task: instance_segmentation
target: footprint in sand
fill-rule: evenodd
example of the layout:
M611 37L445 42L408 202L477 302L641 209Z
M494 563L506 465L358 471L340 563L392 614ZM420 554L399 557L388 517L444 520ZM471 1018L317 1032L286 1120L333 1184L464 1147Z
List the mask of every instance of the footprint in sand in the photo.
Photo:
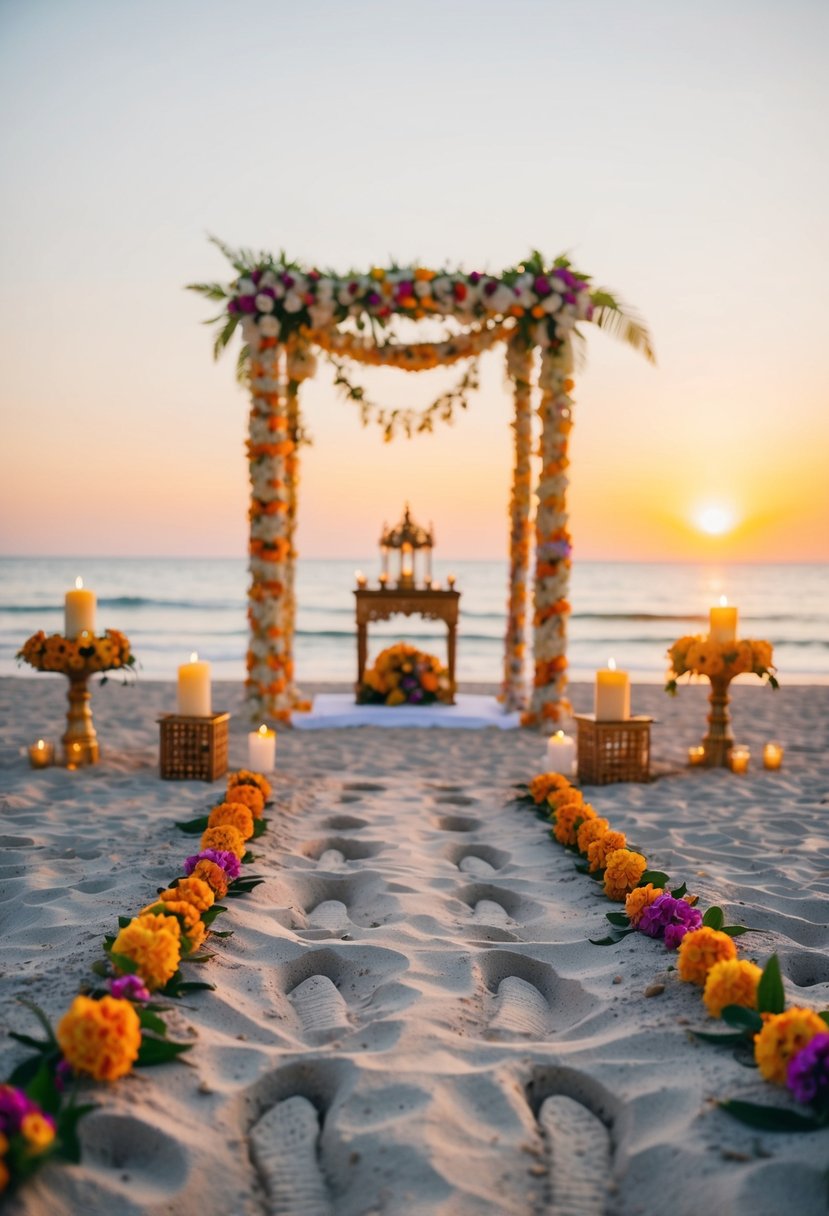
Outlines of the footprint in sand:
M316 1108L307 1098L294 1096L278 1103L265 1113L250 1131L251 1156L264 1184L268 1199L267 1208L268 1216L333 1216L333 1208L319 1164L320 1121Z
M349 1020L347 1004L331 979L327 975L316 974L301 982L288 996L300 1019L307 1037L327 1037L332 1033L338 1033L348 1026Z
M591 1001L583 986L577 981L563 978L548 964L516 951L493 949L481 953L476 964L481 980L492 996L485 1036L494 1038L516 1036L544 1039L567 1028L590 1011Z
M498 987L494 1013L490 1020L489 1031L490 1035L526 1036L536 1039L544 1038L552 1028L552 1012L544 996L533 984L514 976L507 976Z
M607 1200L607 1183L611 1175L612 1154L609 1133L602 1121L581 1103L566 1095L556 1094L545 1099L540 1107L538 1122L546 1141L549 1155L549 1197L544 1216L604 1216Z
M340 831L357 830L365 827L369 824L367 820L354 816L343 814L332 816L324 821L324 826L329 829L336 831ZM358 799L354 798L346 801L358 801Z
M346 930L351 923L347 906L340 900L324 900L309 912L307 916L307 923L310 928L329 930L333 932Z
M443 831L460 832L470 832L475 830L482 825L480 819L470 816L451 815L437 817L433 821L438 829Z
M332 836L308 841L299 848L302 855L316 861L319 869L334 868L341 868L346 862L363 860L373 857L383 849L383 842L368 841L338 836Z

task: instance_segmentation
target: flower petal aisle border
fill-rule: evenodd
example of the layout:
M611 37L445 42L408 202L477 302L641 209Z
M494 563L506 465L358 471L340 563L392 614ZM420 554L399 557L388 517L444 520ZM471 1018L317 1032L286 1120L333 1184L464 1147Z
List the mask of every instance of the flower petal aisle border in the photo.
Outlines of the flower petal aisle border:
M625 834L614 830L565 776L543 772L519 789L518 801L535 807L541 817L552 821L552 838L584 859L576 868L603 884L605 897L624 904L624 911L606 913L613 932L602 939L589 939L598 946L613 945L634 931L663 942L667 949L676 951L679 980L699 986L709 1017L722 1019L730 1029L724 1032L694 1031L695 1037L720 1046L741 1048L749 1054L765 1080L787 1088L796 1101L812 1109L808 1115L791 1108L731 1100L718 1103L723 1110L746 1124L767 1130L814 1131L829 1126L829 1012L796 1006L787 1007L778 958L772 954L763 969L750 960L738 959L735 939L751 930L739 925L727 925L721 908L713 906L701 913L696 895L689 895L685 882L671 889L668 874L649 869L646 857L628 846Z
M164 1017L173 1007L164 1001L214 985L185 979L179 964L207 962L212 955L199 952L208 936L228 937L232 931L219 932L211 928L217 917L228 910L218 900L247 894L265 879L242 873L242 865L252 859L245 842L265 832L264 809L272 787L263 775L241 769L229 775L225 800L204 817L179 826L187 832L201 831L200 850L184 860L182 874L133 917L120 917L118 933L104 940L105 958L92 965L97 981L81 990L54 1029L39 1007L23 1000L41 1026L44 1038L11 1031L10 1036L31 1050L0 1088L0 1193L22 1182L52 1156L75 1162L81 1159L76 1124L96 1105L81 1100L83 1080L114 1082L138 1067L170 1062L193 1046L169 1039Z
M232 249L215 240L237 273L231 283L192 283L189 288L221 304L213 352L218 357L240 327L244 341L237 366L251 393L249 453L251 485L249 623L247 698L251 716L285 718L304 704L294 684L293 662L295 537L298 500L299 448L303 438L298 386L316 371L315 347L335 367L335 386L360 407L362 422L377 421L386 437L432 431L436 421L450 422L477 384L477 357L500 341L507 342L507 375L513 385L516 447L510 515L510 571L502 696L508 710L525 707L524 640L529 560L529 468L532 439L531 387L528 378L536 347L541 351L540 453L543 467L538 488L534 693L524 724L544 724L566 713L566 623L570 541L566 528L566 445L570 427L572 347L581 323L592 323L617 335L653 362L653 351L647 329L607 291L596 288L562 256L549 263L537 250L519 264L496 274L393 264L343 275L306 266L285 257ZM415 372L468 361L459 382L421 411L378 408L347 373L342 360ZM444 333L437 341L402 342L393 331L396 322L444 323Z

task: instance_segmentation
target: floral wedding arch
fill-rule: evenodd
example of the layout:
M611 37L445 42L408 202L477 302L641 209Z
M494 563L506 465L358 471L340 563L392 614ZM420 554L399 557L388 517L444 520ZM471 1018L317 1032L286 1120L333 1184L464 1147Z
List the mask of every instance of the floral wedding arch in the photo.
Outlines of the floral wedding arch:
M400 430L408 435L432 430L436 421L448 421L477 385L477 365L480 354L503 342L514 401L514 464L510 508L507 620L501 698L507 710L522 710L525 725L555 723L566 711L566 638L571 547L566 502L569 433L572 429L574 341L580 338L579 323L592 323L617 335L653 361L648 330L607 291L596 288L563 257L548 265L539 253L497 274L393 265L342 275L303 266L286 258L230 249L217 242L237 272L230 284L192 284L191 289L222 303L213 353L218 357L239 327L244 341L237 368L251 395L248 453L251 486L249 624L247 694L252 716L285 718L303 703L294 683L293 642L296 605L294 582L300 444L303 436L299 399L300 384L316 373L318 353L334 364L336 386L360 406L364 422L377 421L388 439ZM376 407L348 374L345 362L417 371L464 363L459 383L421 412ZM532 454L540 456L535 519L534 622L534 677L531 698L527 694L525 654L530 562ZM407 342L394 332L400 321L442 323L441 340ZM539 436L534 445L533 388L538 391Z

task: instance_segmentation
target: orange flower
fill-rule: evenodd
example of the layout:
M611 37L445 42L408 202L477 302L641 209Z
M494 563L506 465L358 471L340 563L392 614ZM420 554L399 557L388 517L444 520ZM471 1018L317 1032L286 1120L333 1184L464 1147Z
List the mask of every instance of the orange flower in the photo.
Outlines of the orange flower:
M571 788L571 784L567 778L560 774L551 772L536 775L530 782L529 787L530 794L536 804L544 802L548 797L551 791L560 790Z
M129 1001L106 996L97 1001L82 995L75 997L69 1009L57 1026L56 1036L64 1056L74 1071L88 1074L96 1080L113 1081L129 1072L138 1055L141 1041L140 1023L137 1013Z
M760 1032L755 1037L755 1060L763 1077L770 1082L785 1084L788 1062L818 1034L826 1032L827 1027L822 1018L812 1010L799 1007L792 1007L783 1013L769 1016Z
M244 805L251 811L253 818L261 818L265 804L265 796L262 790L256 785L248 784L229 785L227 795L227 803Z
M220 804L213 808L208 817L208 828L217 828L225 826L230 826L236 828L244 840L251 839L254 831L253 816L247 805L229 801Z
M200 913L205 911L213 905L215 897L210 886L199 877L190 875L190 877L181 878L175 886L161 892L159 898L164 901L184 901L190 903Z
M734 959L717 962L710 969L706 978L703 999L710 1016L719 1018L723 1008L728 1005L737 1005L756 1010L757 1002L757 991L762 972L757 965L747 960Z
M186 954L194 953L203 943L207 935L208 930L203 921L199 919L187 929L186 936Z
M625 900L625 911L633 927L637 926L645 909L652 904L657 897L664 893L664 889L660 887L654 887L651 882L643 886L637 886L629 892Z
M208 827L202 835L200 846L201 850L212 849L219 851L226 850L232 852L241 860L246 852L245 840L239 830L231 825L225 825L218 827Z
M622 848L608 853L606 859L604 879L604 893L609 899L621 901L636 888L647 867L647 859L637 852Z
M735 959L737 955L736 945L730 935L703 925L698 929L688 932L683 938L679 945L677 965L679 975L682 980L704 986L709 971L717 962Z
M221 899L226 895L228 887L228 879L225 871L214 862L207 859L203 859L196 864L191 876L199 878L209 886L213 892L215 899Z
M602 818L596 817L585 820L578 829L576 842L578 851L586 857L589 844L604 835L609 829L609 820Z
M52 1124L40 1112L30 1112L24 1116L21 1122L20 1129L27 1142L27 1148L30 1153L37 1154L42 1153L51 1145L55 1138L55 1130Z
M577 842L577 836L580 826L587 820L595 818L595 812L590 804L581 802L582 803L567 803L556 809L553 831L556 840L564 846L575 846Z
M621 850L626 848L626 838L625 833L609 830L589 843L587 853L590 872L601 871L605 869L608 855L615 850Z
M261 790L266 800L270 797L272 790L271 784L267 778L263 774L244 769L240 769L228 774L227 784L229 789L232 787L242 785L251 785L255 786Z

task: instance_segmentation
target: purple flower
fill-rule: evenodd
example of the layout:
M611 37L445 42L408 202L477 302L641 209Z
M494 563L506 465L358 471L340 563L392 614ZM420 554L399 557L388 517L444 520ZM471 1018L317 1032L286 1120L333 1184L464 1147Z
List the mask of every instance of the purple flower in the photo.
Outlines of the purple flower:
M255 298L251 295L240 295L237 299L238 306L240 311L246 313L253 313L256 311L255 306Z
M643 912L638 925L638 930L653 938L663 938L668 949L676 949L684 936L690 930L699 928L702 923L701 913L682 899L677 899L666 892L655 899Z
M551 288L548 278L545 276L537 276L534 281L534 289L536 294L540 296L545 296L551 293Z
M488 296L493 295L498 288L498 283L494 280L488 280L484 286L484 294Z
M24 1116L37 1108L35 1104L27 1097L23 1091L9 1085L0 1085L0 1131L7 1135L11 1135L16 1133Z
M575 292L569 291L564 294L564 298L565 302L571 305L576 304L576 297Z
M399 297L408 296L412 295L414 286L412 281L401 281L398 286L397 293Z
M189 856L184 863L185 874L190 875L200 860L210 860L222 868L230 881L239 877L241 870L241 865L236 855L228 851L222 850L204 849L199 854Z
M480 272L474 271L469 274L469 280L471 284L476 285L480 280L482 276Z
M134 974L129 974L119 977L109 979L108 984L111 995L116 998L140 1002L150 1001L150 993L140 977Z
M287 273L283 273L281 276L281 280L284 286L289 289L295 285L295 279L291 275Z
M254 269L251 273L250 277L254 284L258 285L262 276L262 271L258 269Z
M374 306L382 302L382 296L375 291L370 291L365 298L366 303L370 306Z
M421 687L416 687L408 694L408 701L413 704L418 704L422 702L424 698L424 693Z
M59 1093L63 1093L73 1076L73 1071L71 1066L66 1059L62 1058L58 1063L55 1069L54 1078L54 1084Z
M821 1109L829 1109L829 1031L815 1035L789 1062L787 1070L787 1086L797 1101L804 1104L812 1104Z
M228 314L236 314L240 311L238 301L234 299L228 300L227 309Z

